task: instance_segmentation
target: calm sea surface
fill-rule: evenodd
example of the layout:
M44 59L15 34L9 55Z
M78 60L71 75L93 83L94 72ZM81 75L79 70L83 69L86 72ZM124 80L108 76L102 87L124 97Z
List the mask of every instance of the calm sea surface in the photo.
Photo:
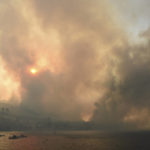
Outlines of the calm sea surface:
M39 133L35 132L0 132L0 134L4 134L6 136L0 137L0 150L150 150L150 133L146 132L130 133L109 133L89 131L68 132L58 132L58 131L55 133L51 133L45 132ZM27 135L27 138L18 139L12 140L8 139L9 136L14 135L12 134L18 135L22 134Z

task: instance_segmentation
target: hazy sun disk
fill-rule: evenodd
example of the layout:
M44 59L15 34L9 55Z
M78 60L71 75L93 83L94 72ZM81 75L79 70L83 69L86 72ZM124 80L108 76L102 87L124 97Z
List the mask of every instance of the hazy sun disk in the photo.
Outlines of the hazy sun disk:
M31 74L36 74L38 72L36 68L31 68L30 70Z

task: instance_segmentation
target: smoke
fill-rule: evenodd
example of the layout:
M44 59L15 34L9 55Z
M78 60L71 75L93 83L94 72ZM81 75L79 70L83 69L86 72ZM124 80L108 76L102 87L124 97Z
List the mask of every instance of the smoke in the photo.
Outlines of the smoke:
M34 0L23 2L18 0L12 1L7 0L0 2L0 41L1 39L0 51L1 61L4 67L0 69L0 73L4 69L6 73L5 78L10 80L5 87L5 91L9 90L9 97L1 93L1 99L5 99L10 102L15 99L22 108L27 108L32 111L52 116L56 118L68 120L79 120L85 117L88 118L104 127L117 126L130 128L132 126L139 128L148 128L149 124L149 92L149 59L149 30L145 31L141 36L145 42L131 44L127 31L126 26L113 6L112 2L93 0L95 1L85 0L43 0ZM29 72L32 67L38 70L37 74L33 75Z
M150 120L149 119L149 103L150 105L149 96L150 82L149 78L150 74L150 70L149 66L150 62L150 54L149 47L150 49L149 33L149 29L140 35L147 40L147 43L132 45L132 46L127 43L121 47L115 47L116 52L114 54L119 60L114 62L115 64L115 69L111 76L110 75L109 85L107 88L106 92L102 98L96 104L97 108L94 115L93 120L101 124L102 127L107 126L107 128L111 128L113 125L113 128L124 127L124 128L133 129L137 128L139 129L143 128L145 129L149 129Z

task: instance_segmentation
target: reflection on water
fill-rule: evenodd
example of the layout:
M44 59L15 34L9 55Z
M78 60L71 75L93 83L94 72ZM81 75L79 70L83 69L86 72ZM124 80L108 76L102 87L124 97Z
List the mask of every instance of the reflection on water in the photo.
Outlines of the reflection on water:
M18 135L23 134L21 132L1 132L0 134L4 134L6 136L0 137L0 150L149 150L150 148L150 133L143 132L139 133L120 133L114 134L98 132L92 132L88 131L84 132L79 131L81 132L58 132L55 135L50 133L45 132L41 133L30 133L24 132L23 135L24 134L28 136L27 138L23 138L14 140L9 140L8 137L14 134Z

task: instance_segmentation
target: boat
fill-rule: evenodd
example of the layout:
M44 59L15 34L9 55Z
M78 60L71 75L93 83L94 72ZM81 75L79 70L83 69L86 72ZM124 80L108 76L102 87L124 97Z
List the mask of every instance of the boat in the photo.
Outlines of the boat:
M13 135L8 137L8 139L17 139L21 138L25 138L28 137L22 134L21 135L17 136L19 135Z

